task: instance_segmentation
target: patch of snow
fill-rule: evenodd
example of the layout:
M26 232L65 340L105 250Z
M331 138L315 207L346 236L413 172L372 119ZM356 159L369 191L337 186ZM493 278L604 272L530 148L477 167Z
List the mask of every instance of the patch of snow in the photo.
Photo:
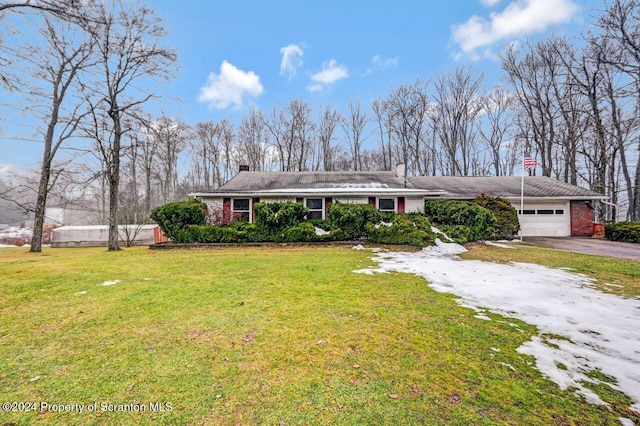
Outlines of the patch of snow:
M623 426L635 426L635 423L630 419L622 417L621 417L617 419L619 420L622 425Z
M315 227L315 234L318 236L327 235L331 233L329 232L317 227Z
M514 249L514 247L501 243L490 241L485 241L485 244L491 246L497 247L499 248Z
M533 264L515 263L504 264L474 260L463 260L454 255L467 250L455 244L443 243L437 240L437 245L415 253L391 252L376 255L373 259L380 266L369 271L402 272L411 273L424 277L435 291L455 294L461 298L461 304L485 308L494 313L519 319L537 327L540 334L518 348L519 353L534 356L538 369L563 389L574 388L591 403L606 404L597 394L584 386L584 382L601 383L598 379L587 376L589 372L597 370L614 379L616 383L603 382L630 397L632 401L631 410L640 411L640 301L601 292L592 287L594 280L583 275ZM557 340L549 335L563 336ZM560 369L557 365L564 365L567 369Z
M357 250L363 250L366 248L360 244L357 245L352 247L352 249Z
M491 347L490 349L495 352L500 352L502 351L498 348Z
M441 235L443 235L446 241L453 242L453 238L452 240L449 236L439 229L433 226L431 226L431 231L434 233Z
M121 280L109 280L111 281L106 281L100 284L97 285L101 286L108 286L117 284L121 282Z
M512 365L507 363L501 362L498 363L504 366L505 366L510 369L510 370L515 372L516 370Z
M624 286L620 285L608 283L606 283L602 285L609 287L614 287L621 288Z
M455 243L446 243L442 242L439 238L435 238L435 246L425 247L418 253L422 253L423 255L435 257L446 256L454 256L463 253L467 251L463 246Z
M369 268L365 269L355 270L352 272L368 275L372 275L376 273L389 273L388 271L381 269L372 268Z
M392 225L392 223L391 222L387 222L381 221L380 223L375 225L376 230L382 226L391 227Z
M83 295L89 293L86 291L82 291L74 293L75 296Z
M491 321L491 318L483 314L477 314L479 315L474 315L474 319L475 318L483 320Z

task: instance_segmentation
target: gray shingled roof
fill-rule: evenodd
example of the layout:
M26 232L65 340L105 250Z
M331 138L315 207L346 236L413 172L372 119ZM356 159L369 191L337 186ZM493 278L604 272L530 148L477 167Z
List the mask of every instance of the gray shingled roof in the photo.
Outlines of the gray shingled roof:
M218 190L222 192L263 191L285 189L330 188L372 188L376 187L383 188L404 188L404 179L397 177L395 172L385 172L241 172Z
M444 198L471 199L482 193L510 198L520 197L521 185L521 177L463 177L431 176L409 177L406 183L404 179L397 177L395 172L386 171L376 172L251 172L243 171L217 190L197 194L251 193L270 192L300 192L325 190L328 194L332 189L339 193L348 190L355 193L362 192L372 192L378 189L383 192L396 189L403 192L432 193L444 192ZM605 197L597 193L547 177L525 177L525 197L531 198L540 197L584 199L600 199Z
M422 176L409 179L416 188L428 189L437 188L447 192L446 198L456 198L469 199L483 193L490 195L511 198L520 197L522 180L520 176L498 177L457 177L441 176L429 177ZM547 177L541 176L525 177L524 197L547 197L592 199L605 198L601 194Z

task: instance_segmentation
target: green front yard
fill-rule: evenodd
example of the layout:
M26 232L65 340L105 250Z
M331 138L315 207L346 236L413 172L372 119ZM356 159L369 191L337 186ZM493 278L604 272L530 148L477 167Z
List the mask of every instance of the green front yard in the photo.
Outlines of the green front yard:
M628 400L613 405L614 411L588 404L542 377L529 358L515 351L536 329L516 320L484 321L474 318L475 312L455 304L452 296L432 291L421 278L405 274L356 275L353 270L372 266L371 252L332 247L275 248L157 251L137 247L110 254L103 249L45 249L41 255L27 253L25 249L0 249L0 402L36 402L36 412L0 412L0 423L31 424L273 424L390 424L535 424L539 425L616 424ZM626 272L593 269L593 275L622 274L618 282L634 294L639 262L628 262ZM503 260L523 252L482 247L477 256ZM568 254L564 266L581 268L585 261ZM56 413L54 404L79 404L66 408L85 411ZM41 411L43 401L51 405L50 411ZM540 250L528 249L527 258Z

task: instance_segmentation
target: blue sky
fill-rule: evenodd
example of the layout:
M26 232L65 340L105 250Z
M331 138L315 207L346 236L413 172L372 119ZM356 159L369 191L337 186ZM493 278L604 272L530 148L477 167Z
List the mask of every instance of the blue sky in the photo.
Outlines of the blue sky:
M306 1L296 0L193 0L178 2L171 0L148 0L147 4L165 21L168 45L176 49L180 60L176 77L161 90L172 99L147 107L154 112L162 110L189 123L226 118L236 124L249 109L258 108L267 113L297 98L308 102L314 111L327 104L343 111L350 100L359 100L367 107L374 98L386 96L392 87L413 82L418 78L427 79L463 64L472 64L485 75L485 88L498 83L501 74L498 56L507 44L521 42L528 37L539 38L554 32L561 34L577 34L592 18L594 7L603 7L599 0L403 0L399 1L343 0ZM41 144L19 142L33 137L33 130L19 125L26 117L15 117L2 99L7 94L0 92L0 177L10 170L36 165L40 155Z

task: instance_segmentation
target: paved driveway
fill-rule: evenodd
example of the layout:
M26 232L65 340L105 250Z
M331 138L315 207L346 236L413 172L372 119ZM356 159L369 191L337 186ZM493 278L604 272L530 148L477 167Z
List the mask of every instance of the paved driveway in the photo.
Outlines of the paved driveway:
M529 242L546 245L557 249L579 253L589 254L629 259L640 261L640 244L609 241L605 239L591 238L565 237L524 237L524 242Z

